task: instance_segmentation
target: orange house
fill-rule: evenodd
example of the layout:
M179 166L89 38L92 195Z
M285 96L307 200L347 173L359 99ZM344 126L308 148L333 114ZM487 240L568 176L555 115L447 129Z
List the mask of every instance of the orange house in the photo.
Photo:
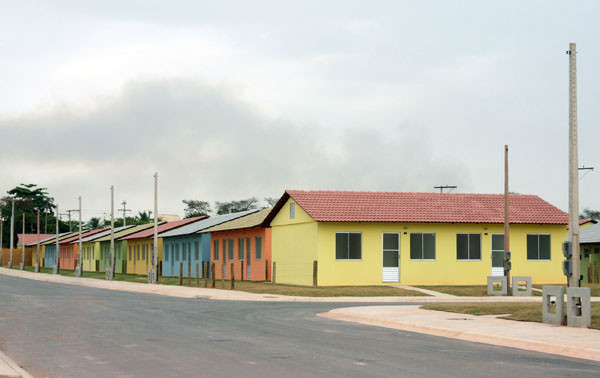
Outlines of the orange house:
M78 246L79 234L66 239L59 241L60 251L60 269L75 270L77 263ZM95 229L97 230L86 231L82 232L82 239L93 235L102 232L108 229Z
M235 264L233 270L235 280L267 281L271 279L270 265L271 257L271 228L262 224L271 209L266 209L201 231L200 233L211 233L211 261L215 263L215 278L220 280L223 275L227 279L231 279L231 263ZM222 267L225 262L225 269Z

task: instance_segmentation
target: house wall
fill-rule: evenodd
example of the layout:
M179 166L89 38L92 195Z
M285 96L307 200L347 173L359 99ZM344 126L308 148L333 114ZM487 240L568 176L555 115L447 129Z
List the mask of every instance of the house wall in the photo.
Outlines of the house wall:
M277 283L286 283L304 285L312 285L313 281L313 261L317 260L318 240L318 225L299 205L295 204L295 218L290 220L290 204L294 201L290 198L274 218L271 222L271 239L272 243L271 248L272 260L276 264L275 279Z
M96 263L99 259L100 249L100 242L90 241L92 242L88 242L82 243L83 253L83 271L98 271L97 265L100 265Z
M154 243L153 238L142 238L138 239L128 239L126 249L125 248L123 258L126 259L126 265L127 273L133 274L144 275L148 275L148 270L152 268L151 253ZM163 248L163 238L158 238L158 255L159 269L162 260Z
M78 244L65 243L60 245L61 256L61 262L60 269L75 270L75 262L77 258Z
M581 275L583 275L582 283L593 283L589 278L588 272L588 268L591 264L593 268L598 269L600 275L600 244L582 244L580 248L580 254L581 258L580 271ZM587 253L588 257L585 257Z
M115 266L115 273L122 273L123 271L124 251L127 247L127 241L114 240ZM99 271L104 272L109 265L110 257L110 241L103 241L99 243L100 252L99 261Z
M319 285L373 285L382 284L382 232L400 233L400 283L411 285L481 285L486 283L487 276L491 275L491 234L503 234L503 224L446 224L424 223L352 223L318 223L319 241L319 258L318 281ZM561 244L566 238L566 226L546 225L512 225L510 230L510 244L513 276L531 276L534 284L560 283L563 281ZM362 259L355 261L338 261L335 257L335 232L362 232ZM410 260L410 233L422 233L435 233L435 261ZM551 234L551 261L527 261L526 234ZM481 260L457 260L457 233L481 233Z
M56 262L55 257L56 259L56 244L52 243L54 244L49 244L45 245L44 263L44 267L48 267L50 268L55 266Z
M226 265L225 278L231 279L231 262L234 266L235 280L269 281L271 278L270 270L271 254L271 228L255 227L235 230L212 232L210 236L211 259L215 264L215 275L216 279L221 279L223 270L222 265L224 260L223 251L223 244L227 241L233 240L234 252L234 260L226 259ZM258 236L261 238L261 259L257 260L256 256ZM248 274L247 243L250 239L250 274ZM242 261L240 258L239 241L241 237L244 241L244 248ZM219 259L215 260L215 241L218 241L219 249ZM242 274L242 264L243 266L243 277Z
M210 245L210 233L202 234L191 234L180 236L164 238L163 245L163 249L164 257L162 265L162 275L169 277L178 277L180 273L180 264L183 263L183 276L188 277L189 268L191 268L191 276L195 278L196 272L196 264L199 264L199 277L203 277L202 267L202 263L210 261L211 246ZM196 259L196 242L198 247L198 254ZM183 253L184 245L186 253Z

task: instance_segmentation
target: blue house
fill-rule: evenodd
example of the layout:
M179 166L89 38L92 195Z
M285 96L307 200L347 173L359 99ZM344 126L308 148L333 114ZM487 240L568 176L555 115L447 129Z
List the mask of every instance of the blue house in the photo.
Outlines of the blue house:
M43 267L51 267L55 266L56 262L56 236L43 240L39 243L44 247L44 258ZM79 234L76 232L67 232L58 235L59 244L62 240Z
M216 216L189 224L181 227L158 234L158 238L163 238L163 249L162 276L173 277L179 276L180 272L180 264L183 263L183 276L188 277L188 266L191 266L191 274L194 278L196 274L196 264L199 264L199 276L203 277L202 267L204 262L210 262L211 248L211 238L210 233L197 233L208 228L257 212L259 210L251 210L240 212Z

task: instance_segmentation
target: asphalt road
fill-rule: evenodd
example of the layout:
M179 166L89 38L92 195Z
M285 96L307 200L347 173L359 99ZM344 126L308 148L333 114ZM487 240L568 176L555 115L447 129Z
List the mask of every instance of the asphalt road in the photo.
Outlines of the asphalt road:
M353 304L233 302L173 298L163 296L121 292L43 282L0 275L0 348L35 377L287 377L401 377L531 377L600 376L600 364L556 356L349 323L315 317L317 313Z

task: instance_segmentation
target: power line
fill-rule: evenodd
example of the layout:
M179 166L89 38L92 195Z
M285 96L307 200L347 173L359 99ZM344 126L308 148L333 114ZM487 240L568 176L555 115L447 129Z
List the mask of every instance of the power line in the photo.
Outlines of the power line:
M447 192L449 193L453 190L457 188L457 186L453 185L441 185L439 186L434 186L434 189L440 189L440 194L444 192L442 191L445 189L451 189Z

